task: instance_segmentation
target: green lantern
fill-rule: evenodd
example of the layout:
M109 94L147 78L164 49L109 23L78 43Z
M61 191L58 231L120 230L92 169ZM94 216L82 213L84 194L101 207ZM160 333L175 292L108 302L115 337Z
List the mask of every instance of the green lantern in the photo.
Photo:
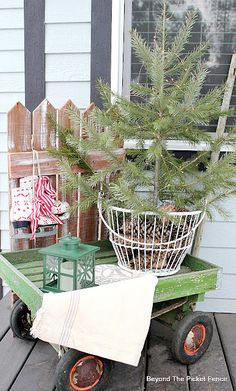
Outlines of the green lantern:
M95 285L95 254L99 249L99 247L89 245L81 243L80 239L69 234L65 237L59 239L59 243L40 250L39 252L44 255L43 268L43 291L48 292L59 292L68 291L91 287Z

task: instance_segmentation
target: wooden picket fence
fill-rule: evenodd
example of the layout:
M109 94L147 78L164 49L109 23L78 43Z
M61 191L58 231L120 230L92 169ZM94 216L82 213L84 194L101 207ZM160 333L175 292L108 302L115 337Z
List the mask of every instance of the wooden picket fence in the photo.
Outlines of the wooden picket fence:
M57 130L55 125L48 121L48 114L55 119L59 126L74 129L75 134L80 135L80 125L74 123L69 117L67 111L68 107L73 107L82 117L87 118L95 106L92 102L85 112L80 113L78 108L69 99L60 109L56 109L48 100L44 100L32 113L19 102L8 112L8 129L9 195L9 209L11 206L11 189L19 186L19 178L33 175L33 149L38 151L41 175L46 175L51 178L53 186L56 190L59 200L66 201L71 205L77 201L81 194L76 190L67 194L64 193L63 188L64 178L60 171L57 160L48 153L48 149L57 145ZM72 216L62 225L56 226L56 234L47 237L37 238L33 241L26 239L18 239L14 238L14 230L12 224L10 224L11 250L27 249L37 247L43 247L55 243L58 238L70 232L74 235L79 236L83 242L97 239L98 214L95 206L86 212L79 212ZM83 176L83 171L78 168L78 172Z

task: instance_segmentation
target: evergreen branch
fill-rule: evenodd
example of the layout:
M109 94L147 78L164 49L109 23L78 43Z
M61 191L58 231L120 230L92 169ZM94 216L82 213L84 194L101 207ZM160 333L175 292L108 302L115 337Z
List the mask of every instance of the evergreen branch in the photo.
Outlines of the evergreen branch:
M143 63L146 70L149 74L151 73L151 69L153 61L153 55L149 47L145 41L141 38L140 33L139 35L135 29L131 33L131 42L133 46L136 57Z
M167 66L171 65L174 60L175 62L177 57L178 58L184 49L186 44L187 44L193 27L196 21L197 13L196 11L189 11L191 12L187 12L184 24L183 25L180 29L176 36L172 45L166 56L166 66Z

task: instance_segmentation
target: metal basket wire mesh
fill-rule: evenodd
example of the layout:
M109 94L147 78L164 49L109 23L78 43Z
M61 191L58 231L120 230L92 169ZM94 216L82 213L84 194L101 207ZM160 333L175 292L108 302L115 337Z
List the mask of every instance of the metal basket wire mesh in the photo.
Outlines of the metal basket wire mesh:
M196 229L204 218L204 211L182 212L168 212L167 216L163 218L151 212L147 212L140 214L135 214L132 210L115 207L110 207L107 211L107 222L104 218L102 211L102 200L98 201L98 208L101 219L108 229L109 233L109 239L112 244L117 257L119 266L126 269L141 270L147 272L152 272L160 276L165 276L177 273L186 254L192 245Z

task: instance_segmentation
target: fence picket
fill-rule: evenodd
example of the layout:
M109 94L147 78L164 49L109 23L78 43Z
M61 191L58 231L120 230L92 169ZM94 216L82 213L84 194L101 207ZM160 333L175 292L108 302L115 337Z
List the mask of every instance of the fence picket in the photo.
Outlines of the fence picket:
M53 186L57 192L58 199L62 201L66 201L71 205L84 196L77 190L65 193L63 186L65 183L65 179L58 169L58 161L47 152L49 149L58 147L58 138L57 132L59 127L73 129L75 135L79 137L84 137L82 129L81 122L85 120L90 121L90 116L95 108L95 104L91 103L85 112L81 113L72 101L68 100L60 109L56 109L50 102L45 99L31 114L21 103L17 103L8 113L8 140L9 162L9 199L11 207L11 194L12 188L19 186L19 180L26 175L33 175L33 157L32 149L38 151L42 169L44 175L50 176ZM49 236L38 237L33 241L27 239L11 239L11 250L26 249L33 247L44 247L55 243L58 237L62 236L70 232L74 235L80 236L82 241L89 241L97 239L98 231L98 214L97 207L93 206L88 211L84 212L78 211L78 213L72 216L62 225L57 226L57 234L53 234ZM93 165L94 169L103 169L109 164L104 155L96 151L92 151L89 157ZM68 112L69 107L78 112L78 119L73 118ZM84 176L82 168L74 167L74 172ZM124 154L122 148L116 150L119 157L123 158ZM36 161L34 161L35 170L35 174L38 174ZM104 235L104 229L100 225L102 236ZM11 237L14 231L11 223ZM103 129L97 129L98 132Z
M47 99L43 100L33 112L32 115L32 126L33 148L37 151L49 150L48 149L56 146L56 110ZM47 237L37 238L35 240L35 247L43 247L48 246L55 243L56 239L56 234ZM52 182L53 187L56 188L56 175L51 175L53 176L49 176ZM52 121L49 121L49 116L51 116ZM37 166L37 162L35 162L35 169ZM37 169L35 172L37 173Z
M58 110L58 123L59 127L70 129L73 129L75 135L79 136L80 132L80 125L71 119L71 118L67 111L70 107L71 108L77 111L80 116L80 111L74 104L70 99ZM78 219L78 214L76 213L70 216L70 219L65 222L65 224L58 227L58 233L59 237L64 235L70 232L73 236L79 236ZM62 174L60 175L58 187L59 198L64 201L68 202L70 206L78 200L78 190L74 190L70 192L66 192L63 190L65 183L65 179Z
M19 101L8 113L8 149L9 153L14 152L24 152L31 151L31 114ZM11 241L10 239L11 250L20 250L27 249L32 247L32 243L27 239L16 239L12 238L14 231L12 224L10 224L10 233ZM12 189L19 186L19 179L13 179L11 170L9 169L8 175L9 177L9 210L11 209L12 203Z
M94 205L89 209L85 212L79 211L79 218L80 236L83 241L87 241L96 240L98 235L98 211L96 206ZM89 121L90 119L90 115L95 108L95 104L91 103L87 109L83 114L82 118L85 120ZM80 193L80 194L80 199L82 199L84 194Z

